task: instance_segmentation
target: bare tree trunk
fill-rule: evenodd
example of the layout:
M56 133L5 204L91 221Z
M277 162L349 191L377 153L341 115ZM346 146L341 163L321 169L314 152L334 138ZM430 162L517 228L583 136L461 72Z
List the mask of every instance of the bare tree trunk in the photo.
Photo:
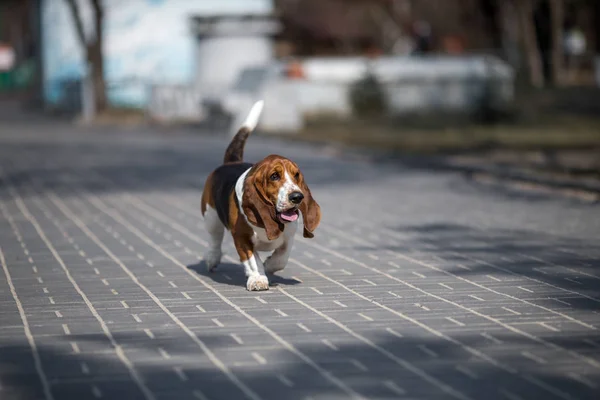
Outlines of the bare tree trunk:
M94 90L96 109L97 112L101 112L107 109L106 84L104 74L103 40L103 28L104 12L101 4L101 0L91 0L94 11L94 22L96 35L95 40L88 49L88 60L92 68L92 81L94 86Z
M538 44L533 15L533 6L534 0L517 0L515 1L518 12L521 29L521 34L528 62L530 78L532 85L539 88L544 86L544 77L540 51Z
M499 25L501 30L501 39L503 51L507 60L514 68L518 68L522 62L522 54L520 49L519 36L519 21L518 12L515 7L514 3L506 0L496 0L497 8L499 11L497 16Z
M563 84L564 76L564 41L563 43L564 29L563 25L564 21L564 0L550 0L550 4L552 20L552 69L554 84L559 85Z
M90 0L93 11L94 37L86 38L83 22L78 5L78 0L66 0L72 15L79 40L85 52L85 58L91 69L94 97L95 113L104 111L107 107L106 84L104 74L103 39L103 21L104 15L101 0Z

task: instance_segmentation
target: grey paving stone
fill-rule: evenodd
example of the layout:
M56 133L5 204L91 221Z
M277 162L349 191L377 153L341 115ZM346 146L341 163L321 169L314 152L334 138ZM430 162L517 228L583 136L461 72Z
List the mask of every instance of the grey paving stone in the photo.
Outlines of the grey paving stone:
M101 134L83 134L66 125L48 137L24 125L10 133L0 128L0 247L5 259L0 279L0 399L44 399L43 384L47 382L55 399L121 398L134 399L348 399L353 394L375 399L596 399L600 394L600 271L600 212L598 207L559 198L533 196L481 188L457 175L418 170L392 163L364 163L335 157L310 146L252 136L245 153L249 161L273 152L292 157L301 167L324 213L314 241L297 238L289 264L266 293L246 293L242 266L238 265L230 237L226 239L224 264L213 274L208 274L197 256L205 251L207 238L198 209L201 184L209 172L221 161L225 138L183 135L170 137L125 134L117 141Z

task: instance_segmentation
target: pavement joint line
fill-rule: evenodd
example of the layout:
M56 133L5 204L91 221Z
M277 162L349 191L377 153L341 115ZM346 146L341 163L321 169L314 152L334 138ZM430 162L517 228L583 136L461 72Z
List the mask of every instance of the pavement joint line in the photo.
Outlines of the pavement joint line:
M521 315L523 314L519 312L510 308L504 306L501 308L515 315Z
M252 352L251 354L254 359L261 365L265 365L267 364L267 360L261 355L257 352Z
M88 227L67 208L63 201L59 199L52 191L49 198L64 215L72 221L94 242L115 262L119 265L124 272L143 290L144 290L155 303L198 345L217 367L249 398L253 400L260 400L261 398L240 381L213 353L190 329L186 326L145 286L138 279L123 263L118 257L112 253L104 243L100 241L96 235L91 232ZM155 337L150 330L145 330L146 334L152 339ZM113 294L117 295L119 293L112 288ZM196 306L201 310L201 306Z
M350 257L346 256L335 251L313 243L311 246L331 254L369 270L376 272L388 278L436 299L464 310L495 323L513 332L530 339L552 349L563 351L580 360L585 362L593 367L600 368L600 362L596 360L572 350L570 350L512 326L501 321L493 317L450 300L427 291L396 277L380 271L376 268L367 265ZM595 330L595 327L559 312L528 302L528 304L534 305L541 308L545 308L554 313L565 317L573 322L576 322L591 329Z
M78 345L75 341L71 341L70 344L74 354L79 354L81 353L80 349Z
M283 317L288 317L288 314L287 314L281 310L279 309L274 309L274 311L278 314Z
M572 372L567 373L567 375L573 379L583 384L591 389L596 389L598 388L598 384L584 377L579 374Z
M468 368L464 366L460 365L457 365L455 368L456 370L469 377L470 378L475 380L479 378L479 376L474 372Z
M522 397L515 394L505 389L501 389L500 392L501 394L509 400L524 400Z
M456 325L461 326L465 326L465 324L464 323L457 320L451 317L443 317L446 319Z
M48 378L44 370L37 345L29 325L29 322L24 308L13 283L11 275L7 265L2 247L0 245L0 263L7 280L8 285L13 299L15 302L22 322L25 335L32 353L36 373L41 383L45 400L54 400ZM6 218L4 204L0 203L0 207L2 208L2 213ZM3 388L0 385L0 390Z
M539 364L544 364L544 365L548 363L548 361L543 358L536 355L528 351L521 351L521 355L526 358L531 360Z
M158 349L159 354L165 359L171 359L171 356L164 348L160 347Z
M599 276L576 269L559 264L533 256L525 254L520 254L520 256L551 266L558 267L566 270L577 275L581 275L589 277L598 280L600 280Z
M322 292L316 288L314 287L309 288L318 294L321 295L323 295L323 292Z
M361 341L393 361L399 365L437 387L454 398L465 399L470 399L470 397L448 385L415 366L411 363L399 357L378 345L367 338L357 333L342 323L302 301L286 291L285 289L280 288L279 291L291 299L295 299L298 303L311 310L316 314L339 327L346 332L355 338Z
M97 386L93 385L92 388L92 392L94 396L94 397L98 398L102 398L103 396L103 395L101 391Z
M385 330L394 336L398 337L399 338L403 338L404 336L400 333L389 327Z
M407 393L406 390L397 385L396 383L390 380L387 380L383 382L384 386L385 386L396 395L403 396Z
M490 334L486 332L482 332L484 333L481 333L481 336L499 345L505 343L501 340L496 338Z
M208 400L208 398L199 390L197 389L193 391L193 397L199 400Z
M484 301L486 300L478 296L471 294L468 295L468 296L476 300L484 302L482 301Z
M534 293L534 291L530 289L522 287L523 286L517 286L518 289L531 293Z
M179 366L175 366L177 367L173 367L175 373L179 378L182 382L188 381L189 378L187 376L183 370L183 368Z
M81 371L84 375L88 375L90 374L90 370L89 367L86 362L81 362L80 365Z
M450 251L449 254L455 256L485 265L491 268L501 271L510 275L519 277L540 284L583 297L596 302L600 303L600 299L558 286L552 284L532 277L515 272L490 262L473 257L469 255L459 253L454 251ZM436 267L431 264L423 262L395 251L387 250L388 253L421 265L438 271L462 280L470 283L470 281L449 272ZM384 229L388 235L397 239L404 240L407 238L390 229L378 225L373 227L380 230ZM326 227L327 229L335 231L339 235L345 237L350 240L356 241L356 238L346 235L345 232L339 230L338 228ZM365 226L369 226L368 221L355 219L351 216L346 217ZM373 245L370 243L360 243L362 244ZM446 260L440 258L441 262ZM434 245L433 248L437 248L439 247Z
M425 345L417 345L418 348L424 353L430 356L430 357L437 358L439 357L438 353L432 350Z
M277 378L281 383L289 388L293 388L295 386L293 382L283 374L277 374L276 376Z
M556 332L560 332L560 329L557 328L544 322L538 322L539 325L551 331Z
M462 348L466 351L481 358L511 374L517 375L526 380L562 398L568 399L572 399L571 396L543 382L538 379L527 374L521 373L512 367L499 362L493 358L478 350L467 345L428 326L413 318L407 316L395 310L381 304L357 292L343 284L332 279L324 274L309 267L291 258L292 262L304 269L310 271L339 286L369 302L387 310L427 330L431 333L448 341ZM290 297L293 296L282 289L279 290ZM387 327L387 331L393 334L396 332ZM308 304L304 306L313 309ZM320 313L318 310L314 312Z
M144 234L123 219L121 215L111 210L93 194L89 194L87 197L91 204L118 222L160 253L173 262L208 289L210 290L225 302L260 328L264 330L287 349L296 355L318 372L324 377L340 389L353 398L362 399L364 398L332 374L321 367L299 350L238 306L208 283L192 272L182 263L166 251L158 246ZM208 244L204 241L200 242L206 247ZM155 214L158 211L154 210Z
M572 306L571 304L561 299L555 298L553 298L551 299L557 302L561 303L570 307Z
M338 347L334 344L328 339L323 339L321 340L324 345L335 351L339 351L339 347Z
M357 313L357 315L358 315L364 319L370 322L374 321L374 319L369 316L368 316L363 313Z
M230 335L238 344L243 345L243 341L239 336L239 335L232 333Z
M220 322L217 318L212 318L214 319L211 319L214 324L221 328L225 326L224 324Z

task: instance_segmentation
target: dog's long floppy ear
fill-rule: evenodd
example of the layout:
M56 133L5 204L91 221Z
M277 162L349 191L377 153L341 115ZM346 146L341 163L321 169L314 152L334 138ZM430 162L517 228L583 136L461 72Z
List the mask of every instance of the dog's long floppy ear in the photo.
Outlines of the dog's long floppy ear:
M304 199L299 208L302 213L304 226L303 231L303 236L306 238L313 238L314 236L313 232L319 224L321 219L321 212L319 204L313 198L310 190L302 177L302 181L300 185L304 195Z
M264 168L259 168L255 170L251 170L245 180L242 198L242 209L250 223L259 227L264 227L268 240L275 240L281 233L283 229L282 225L276 221L276 211L275 206L268 198L264 190L266 179L264 172Z

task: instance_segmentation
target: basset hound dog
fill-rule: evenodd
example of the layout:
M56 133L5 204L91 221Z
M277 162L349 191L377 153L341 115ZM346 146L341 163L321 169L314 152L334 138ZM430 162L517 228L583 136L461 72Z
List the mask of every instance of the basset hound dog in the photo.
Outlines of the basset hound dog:
M245 142L258 123L264 103L260 100L254 104L247 117L225 151L224 162L207 177L202 194L201 209L210 239L210 247L204 259L209 271L213 271L221 261L222 253L222 242L226 228L230 231L240 260L244 267L247 279L246 288L250 291L269 290L269 281L266 274L272 274L285 268L288 260L298 226L299 213L303 214L303 237L311 238L320 221L321 215L320 206L313 198L301 172L296 164L287 158L277 155L269 155L256 164L244 162L243 157ZM273 253L263 263L257 251ZM265 274L260 273L263 268Z

